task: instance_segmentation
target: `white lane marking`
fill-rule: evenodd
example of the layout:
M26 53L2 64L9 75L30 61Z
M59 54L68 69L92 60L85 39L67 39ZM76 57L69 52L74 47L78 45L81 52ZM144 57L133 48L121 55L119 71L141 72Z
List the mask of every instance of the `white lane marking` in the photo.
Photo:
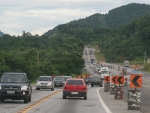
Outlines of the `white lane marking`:
M100 89L97 89L97 93L100 101L102 105L106 112L107 113L112 113L108 107L106 105L102 99L98 91L102 88L98 88Z

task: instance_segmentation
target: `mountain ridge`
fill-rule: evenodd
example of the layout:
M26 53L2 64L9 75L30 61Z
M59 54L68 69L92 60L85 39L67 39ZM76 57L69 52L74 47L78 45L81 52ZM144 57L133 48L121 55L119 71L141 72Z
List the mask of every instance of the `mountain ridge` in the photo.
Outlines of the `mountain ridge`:
M123 26L128 24L132 21L143 16L150 14L150 5L144 4L135 3L131 3L131 4L124 5L113 9L108 12L108 14L101 14L97 13L85 18L77 20L70 21L69 23L63 24L64 25L70 24L73 25L84 26L88 26L90 27L102 29L103 28L110 28L114 27ZM61 26L59 25L55 27L55 28L44 33L43 35L47 35L48 36L52 34L56 29L57 31L58 26Z

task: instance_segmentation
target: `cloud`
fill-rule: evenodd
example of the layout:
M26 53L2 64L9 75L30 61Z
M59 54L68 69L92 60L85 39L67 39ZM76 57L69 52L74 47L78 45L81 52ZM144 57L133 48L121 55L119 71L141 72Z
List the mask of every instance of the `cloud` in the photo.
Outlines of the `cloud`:
M22 35L22 31L32 32L30 33L33 34L37 34L41 35L44 33L60 24L64 24L74 20L77 20L81 18L85 18L93 14L97 13L101 13L105 14L106 13L110 10L132 2L135 1L139 1L140 3L140 0L135 0L131 1L127 0L1 0L0 9L0 26L1 26L0 30L5 33L7 33L11 35ZM144 0L148 3L149 3L149 0Z

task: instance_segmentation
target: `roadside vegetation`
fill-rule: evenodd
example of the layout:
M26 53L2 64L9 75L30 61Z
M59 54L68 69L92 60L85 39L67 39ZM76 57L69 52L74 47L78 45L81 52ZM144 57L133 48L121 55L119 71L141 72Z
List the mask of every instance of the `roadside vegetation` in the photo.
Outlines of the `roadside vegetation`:
M93 47L95 48L95 50L94 54L96 58L97 61L100 62L105 62L105 59L103 54L101 54L100 49L97 45Z
M44 75L71 75L73 76L82 74L82 70L84 67L84 59L82 59L82 53L85 45L92 45L96 50L95 55L98 61L102 61L116 63L123 63L124 59L130 61L130 65L138 65L143 66L143 70L150 70L149 64L143 65L144 53L146 52L147 58L150 57L150 6L145 4L137 4L133 3L128 5L117 8L112 10L106 15L100 14L95 14L91 16L84 19L80 19L66 24L59 25L52 30L50 30L39 37L34 36L24 37L16 37L6 34L0 37L0 75L6 71L25 71L28 75L31 80L36 80L39 76Z

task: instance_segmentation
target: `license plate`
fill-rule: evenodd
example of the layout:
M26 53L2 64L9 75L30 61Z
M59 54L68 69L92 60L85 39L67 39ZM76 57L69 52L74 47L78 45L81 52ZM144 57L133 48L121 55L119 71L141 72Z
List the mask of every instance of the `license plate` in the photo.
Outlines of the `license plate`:
M61 84L57 84L55 85L59 85Z
M15 91L7 91L7 94L15 94Z
M71 92L71 94L78 94L78 92Z

